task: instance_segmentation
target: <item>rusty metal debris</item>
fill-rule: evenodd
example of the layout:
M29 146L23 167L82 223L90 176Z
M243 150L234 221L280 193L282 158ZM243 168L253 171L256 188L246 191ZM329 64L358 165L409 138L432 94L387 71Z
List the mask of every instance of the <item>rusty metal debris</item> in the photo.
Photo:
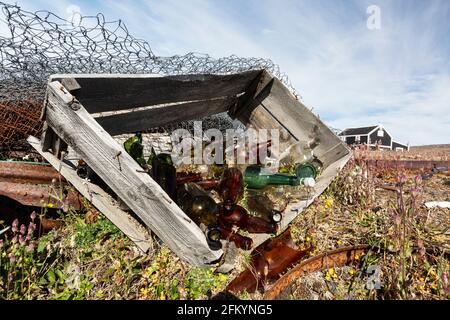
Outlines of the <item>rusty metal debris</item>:
M365 160L368 166L373 167L388 169L388 168L395 169L407 169L411 170L426 169L432 170L438 168L442 171L449 170L450 165L449 161L442 161L420 160L377 160L371 159L369 160Z
M69 190L67 183L59 174L55 169L48 165L18 162L0 162L0 195L7 197L16 201L23 205L30 206L41 207L62 208L67 205L76 210L82 209L82 197L77 191Z
M45 164L38 164L26 162L6 161L0 162L0 177L3 181L7 181L21 183L49 184L55 179L57 180L61 177L62 181L65 181L54 168L49 165Z
M276 238L267 241L254 250L251 261L250 267L243 272L228 285L227 291L235 293L246 291L252 293L279 278L281 274L311 251L312 247L301 250L294 245L289 228L285 232Z
M11 146L30 135L39 135L42 128L42 123L40 119L40 112L42 108L42 101L19 100L3 101L0 101L0 122L2 125L0 128L0 146Z
M313 257L303 261L292 269L273 284L269 290L264 295L264 299L270 300L277 299L281 299L288 294L294 283L300 277L306 274L319 271L327 268L344 266L356 261L356 256L362 256L369 248L368 244L356 246L346 247L330 251Z

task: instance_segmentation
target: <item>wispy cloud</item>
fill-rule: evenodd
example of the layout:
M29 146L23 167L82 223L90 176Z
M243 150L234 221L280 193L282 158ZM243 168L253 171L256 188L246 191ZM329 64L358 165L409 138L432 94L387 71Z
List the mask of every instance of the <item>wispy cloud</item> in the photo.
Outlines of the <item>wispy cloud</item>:
M24 0L17 3L33 10L40 8L55 10L64 16L67 7L71 4L79 6L84 14L103 12L108 19L123 19L132 34L149 42L155 54L166 56L186 53L191 51L206 53L218 57L234 54L241 56L255 56L273 59L289 77L306 104L314 109L329 125L342 129L349 126L383 123L398 141L416 144L439 143L450 143L450 18L450 2L445 0L417 1L413 0L393 1L311 1L208 1L204 0L128 1L99 0L95 1L38 1ZM381 8L381 30L371 30L366 27L367 14L366 10L373 3Z

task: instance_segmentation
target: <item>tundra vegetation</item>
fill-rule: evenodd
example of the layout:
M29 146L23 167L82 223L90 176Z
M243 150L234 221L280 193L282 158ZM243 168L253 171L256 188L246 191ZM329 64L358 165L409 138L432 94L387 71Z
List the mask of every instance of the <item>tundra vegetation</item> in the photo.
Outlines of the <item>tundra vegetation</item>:
M315 249L310 256L348 245L367 244L372 248L352 265L327 269L301 277L293 285L290 299L450 299L449 265L449 210L444 208L426 208L423 203L433 200L447 200L450 193L449 179L445 174L437 173L431 176L422 171L409 171L401 169L368 168L365 164L365 154L357 153L324 193L295 219L290 228L296 244L313 244ZM45 234L36 231L36 221L48 215L51 208L34 211L31 216L16 220L9 226L1 220L0 229L11 228L0 237L0 299L208 299L224 291L227 284L249 265L249 253L241 253L236 260L235 269L228 274L217 273L215 268L195 268L183 262L164 245L155 240L153 251L144 255L107 219L87 204L82 212L58 211L62 226ZM262 293L239 293L239 299L261 299ZM386 183L395 187L394 191L379 188Z

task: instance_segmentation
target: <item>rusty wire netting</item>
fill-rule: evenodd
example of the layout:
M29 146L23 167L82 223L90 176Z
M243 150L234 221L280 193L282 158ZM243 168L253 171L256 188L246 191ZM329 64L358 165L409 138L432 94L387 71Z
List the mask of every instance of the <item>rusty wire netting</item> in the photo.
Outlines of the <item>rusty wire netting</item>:
M102 14L95 16L78 16L70 21L63 19L48 11L27 12L18 6L0 2L0 147L10 146L30 134L38 134L40 127L39 114L45 91L46 82L50 74L61 73L152 73L168 75L198 73L223 74L245 71L255 69L266 69L279 78L292 89L287 78L271 60L258 58L240 58L236 56L215 59L207 55L192 53L167 57L159 57L154 54L146 41L137 39L130 34L122 21L107 22Z

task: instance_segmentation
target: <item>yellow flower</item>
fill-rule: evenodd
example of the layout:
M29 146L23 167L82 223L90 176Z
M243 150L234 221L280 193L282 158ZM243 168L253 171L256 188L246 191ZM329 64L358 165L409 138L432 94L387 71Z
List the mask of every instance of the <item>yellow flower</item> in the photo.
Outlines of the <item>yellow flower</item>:
M328 272L332 277L335 273L335 272L333 268L330 268L328 271Z
M333 199L329 198L326 198L324 201L324 205L326 209L330 208L333 204Z
M149 292L148 288L141 288L140 291L143 296L147 296L149 293Z
M430 288L436 290L437 289L437 285L434 283L430 285Z
M53 208L54 206L54 204L50 203L48 203L47 206L47 208Z
M306 236L306 242L310 242L311 241L311 237L310 236Z
M423 277L418 280L421 282L425 282L425 279Z
M423 285L419 285L419 290L423 291L424 289L425 291L425 286Z
M331 280L331 278L329 274L327 273L325 277L326 280L329 281Z
M337 243L338 245L342 245L344 243L340 240L338 240Z
M353 275L357 272L353 269L351 269L350 272L351 275Z
M97 298L102 298L104 295L104 291L102 290L98 290L95 295L96 295Z
M359 260L360 258L360 257L357 253L355 256L355 260Z

